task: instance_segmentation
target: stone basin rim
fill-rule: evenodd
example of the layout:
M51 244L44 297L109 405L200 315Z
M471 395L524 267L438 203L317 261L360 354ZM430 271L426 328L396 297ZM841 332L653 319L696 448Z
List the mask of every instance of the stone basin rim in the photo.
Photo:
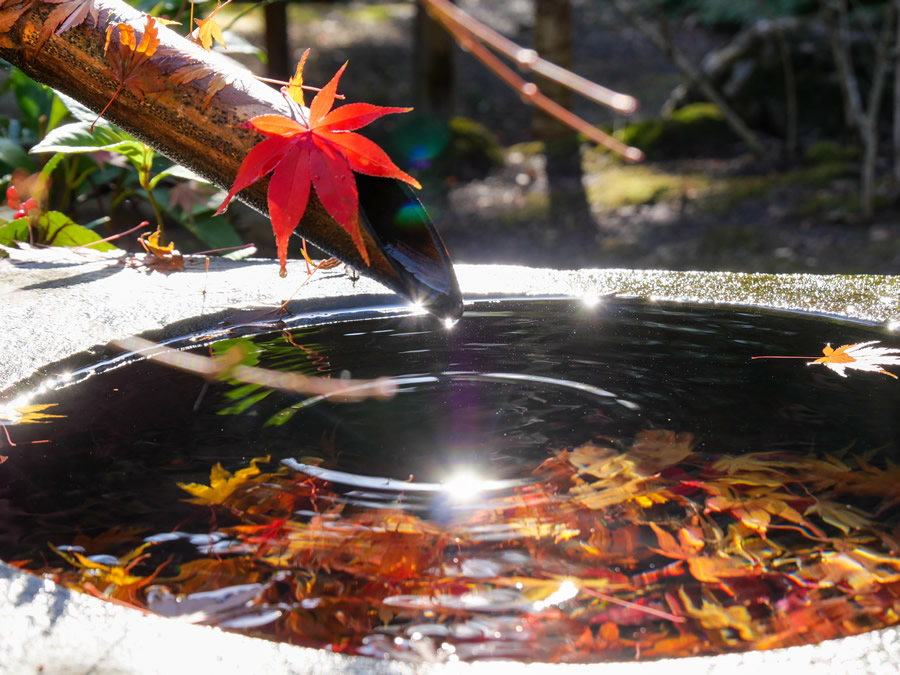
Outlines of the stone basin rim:
M457 664L415 664L342 655L261 640L145 614L69 590L0 562L0 622L5 637L0 642L0 672L74 672L146 674L191 672L354 673L416 673L487 672L498 667L491 663ZM617 294L628 297L804 311L819 315L882 324L900 333L900 277L855 275L849 276L787 275L619 270L551 270L504 266L460 265L456 269L466 299L500 296L575 296ZM900 673L900 628L890 628L819 644L768 651L645 662L580 665L518 664L524 672L581 673L599 669L615 674L728 673L756 673L762 668L799 673ZM144 323L121 319L123 336L137 332L159 339L214 325L219 314L208 311L198 323L195 303L188 303L181 313L160 309L154 279L147 277L148 294L135 293L133 301L146 312ZM373 282L350 283L338 274L324 275L312 292L298 302L310 311L378 305L397 306L397 300ZM72 302L70 286L53 284L21 289L3 311L15 321L57 323L52 302ZM32 354L34 364L46 365L111 339L102 329L94 340L88 330L62 350ZM279 291L265 290L271 282L271 268L255 266L257 288L248 288L246 277L234 284L244 284L243 297L230 300L232 307L254 300L273 301ZM115 295L108 286L122 281L101 271L86 292ZM0 356L0 389L30 378L6 367ZM177 291L193 299L200 275L190 275ZM28 312L38 290L51 296L48 307ZM0 354L9 354L12 336L0 337ZM230 272L238 267L219 265L211 274ZM22 286L36 286L33 273ZM0 264L0 276L11 273Z

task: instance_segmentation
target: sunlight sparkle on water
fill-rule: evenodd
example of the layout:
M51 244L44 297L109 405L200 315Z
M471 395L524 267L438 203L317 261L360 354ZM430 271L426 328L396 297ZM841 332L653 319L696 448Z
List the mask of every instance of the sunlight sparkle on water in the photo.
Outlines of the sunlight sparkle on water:
M4 404L0 404L0 420L5 420L4 424L9 423L15 424L22 416L21 410L31 404L30 397L22 395Z
M413 313L417 315L422 314L426 314L427 311L423 302L416 301L409 304L409 307Z
M534 610L539 611L552 606L556 606L574 598L578 593L578 588L572 581L566 580L560 584L557 590L552 593L543 600L534 603Z
M451 499L458 502L467 502L472 500L478 496L487 487L485 482L480 479L473 473L469 471L453 474L448 480L443 482L443 491L446 492Z

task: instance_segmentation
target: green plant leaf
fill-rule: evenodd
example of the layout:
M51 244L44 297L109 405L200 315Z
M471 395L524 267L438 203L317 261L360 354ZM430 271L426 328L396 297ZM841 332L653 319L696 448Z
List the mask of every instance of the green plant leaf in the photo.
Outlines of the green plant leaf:
M197 182L209 184L209 181L195 173L186 167L178 164L174 164L153 177L149 183L150 189L154 189L161 179L168 177L180 178L188 180L193 180Z
M55 129L46 135L44 139L30 149L32 153L54 152L69 153L86 153L104 151L119 153L125 156L136 166L148 166L152 159L152 149L125 132L109 125L96 124L92 132L88 122L75 122Z
M4 89L12 91L18 106L22 123L35 137L39 134L42 123L41 117L46 115L48 121L57 115L53 112L55 95L51 89L34 81L17 68L11 68Z
M240 246L244 243L231 224L220 218L214 217L211 213L206 216L195 217L193 221L185 217L179 220L180 224L205 244L213 249L219 249Z
M63 159L65 157L65 153L58 152L49 159L41 170L41 177L44 181L48 180L50 176L57 166Z
M66 107L70 113L77 121L86 122L90 124L96 121L97 126L101 126L109 128L116 128L111 123L104 119L96 120L96 113L74 99L61 92L56 92L57 96Z
M51 104L47 122L47 132L49 132L58 127L58 125L70 114L64 102L60 99L58 95L54 95Z
M77 224L64 214L56 211L50 211L41 215L29 233L28 217L19 218L0 226L0 244L8 246L16 242L29 242L33 239L34 243L51 246L88 246L96 250L105 251L116 250L115 246L107 242L93 243L98 241L102 238L92 231Z
M5 165L6 173L16 168L24 168L31 172L34 170L34 163L25 151L20 144L8 138L0 138L0 164Z

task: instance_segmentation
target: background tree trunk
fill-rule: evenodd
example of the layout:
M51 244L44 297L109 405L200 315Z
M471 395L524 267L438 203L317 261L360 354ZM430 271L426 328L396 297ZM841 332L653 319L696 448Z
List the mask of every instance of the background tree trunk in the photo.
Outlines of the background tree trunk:
M624 17L668 58L675 67L679 69L688 80L698 87L707 99L718 107L726 122L738 137L757 155L763 155L763 148L755 133L748 127L708 77L682 53L671 40L666 22L659 28L646 19L634 8L632 0L611 0L613 6ZM661 8L657 7L658 16L663 17Z
M895 192L900 193L900 0L894 0L894 11L896 24L893 28L895 32L895 41L893 57L894 65L893 100L893 174Z
M265 32L265 42L268 59L267 68L267 75L271 78L284 80L292 75L289 43L287 25L287 10L285 1L278 1L264 6Z
M534 138L544 142L550 206L550 216L555 226L578 230L584 228L592 221L584 186L579 142L574 132L567 126L539 110L534 110L532 120L532 130ZM566 69L572 69L572 32L570 4L569 0L535 0L534 48L543 58ZM549 98L570 111L572 106L572 91L558 83L538 77L536 81L541 91Z
M865 219L873 216L876 185L876 167L879 147L878 120L886 78L891 63L890 42L894 35L895 3L889 3L884 10L882 26L873 42L874 54L873 70L867 98L865 104L851 56L852 41L850 31L850 19L846 0L822 0L823 18L844 96L845 116L851 129L857 133L862 145L863 155L861 167L860 209Z
M414 86L416 111L448 121L454 115L455 86L456 81L453 52L455 42L449 32L438 22L430 16L424 3L419 1L415 18L413 55L414 63Z

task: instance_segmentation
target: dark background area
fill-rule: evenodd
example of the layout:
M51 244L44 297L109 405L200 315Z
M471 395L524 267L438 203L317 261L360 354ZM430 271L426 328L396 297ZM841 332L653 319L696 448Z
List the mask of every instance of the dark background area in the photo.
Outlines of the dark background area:
M574 94L569 99L574 113L645 150L647 161L631 166L570 131L561 177L552 142L541 138L541 112L525 104L516 92L455 43L451 48L451 71L445 75L444 101L422 96L421 64L437 46L416 40L418 6L413 2L287 2L289 61L293 65L307 46L313 49L305 72L308 83L324 83L348 59L349 65L341 84L349 99L388 105L417 105L416 113L378 121L369 134L387 147L393 158L423 181L422 197L457 262L511 262L554 267L617 267L835 273L896 273L900 268L900 241L892 149L894 64L889 56L877 117L875 175L870 213L861 205L861 174L865 148L859 128L847 122L843 109L842 80L826 30L826 4L811 2L693 2L630 3L651 25L668 32L672 48L703 73L759 141L757 153L736 135L702 90L610 2L583 0L515 0L503 3L461 0L456 5L525 48L534 46L542 5L565 6L570 22L570 69L580 75L641 100L639 112L626 118ZM875 55L872 46L888 18L887 3L846 4L844 39L864 107L870 97ZM238 24L252 43L263 39L263 16ZM413 161L410 150L418 144L440 148L430 163Z
M417 108L410 114L385 117L363 131L424 184L420 195L456 262L515 263L557 268L614 267L780 272L893 274L900 270L900 131L900 86L895 62L900 28L893 2L834 0L607 0L457 0L455 5L507 38L595 82L638 98L642 107L632 116L621 115L519 69L519 75L596 127L646 152L646 161L633 165L549 119L454 41L426 10L428 0L280 1L232 4L218 12L229 54L257 73L287 78L305 49L311 49L304 82L323 86L346 60L350 62L339 86L347 101ZM222 197L195 185L164 181L156 190L175 244L186 253L252 241L261 256L276 255L269 220L235 204L224 219L211 217ZM96 231L108 236L154 216L127 165L105 158L66 159L65 170L75 177L92 160L102 164L76 192L59 196L63 182L56 171L50 205L85 225L109 217ZM7 79L1 125L8 138L26 149L41 138L38 112L26 110L28 98L40 95L12 74ZM135 0L133 4L189 23L186 0ZM197 2L196 16L207 16L216 3ZM290 256L300 256L300 237L293 238ZM116 243L140 251L135 239Z

